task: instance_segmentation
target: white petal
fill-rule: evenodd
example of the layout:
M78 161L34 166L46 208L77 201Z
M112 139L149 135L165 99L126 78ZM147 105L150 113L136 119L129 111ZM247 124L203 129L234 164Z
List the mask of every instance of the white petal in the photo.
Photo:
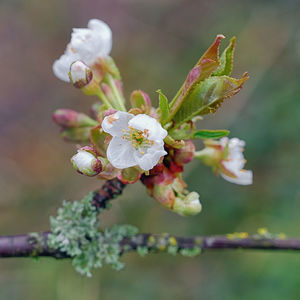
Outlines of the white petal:
M81 60L83 60L86 64L91 65L99 58L108 56L111 50L112 44L112 34L111 30L108 25L100 20L94 19L89 21L88 26L90 28L74 28L71 39L71 43L72 47L80 56Z
M86 80L86 77L87 71L91 70L81 61L77 61L73 63L72 64L70 67L70 71L73 82L76 82L82 80Z
M79 59L79 58L78 54L72 53L68 53L70 54L63 54L59 59L54 62L53 67L53 71L56 77L57 77L61 80L65 81L66 82L70 82L69 75L70 67L73 62Z
M92 163L95 158L96 157L92 154L86 151L80 150L77 151L79 152L72 157L72 158L74 162L80 171L82 171L83 168L87 168L87 167L91 168Z
M129 125L136 129L143 131L145 129L149 130L149 139L152 140L162 140L167 136L167 132L166 130L162 128L161 124L155 119L147 115L143 114L139 114L133 118L129 121Z
M237 178L233 178L226 175L222 173L219 174L223 177L223 178L229 182L241 185L249 185L253 183L253 175L252 171L248 170L241 170L238 172L234 174L238 177Z
M229 153L227 158L223 163L226 169L230 171L235 174L240 172L243 168L245 164L245 161L243 153L243 149L245 145L245 142L237 138L233 138L229 140L227 137L220 139L221 144L224 148L228 142Z
M124 133L123 130L127 130L128 128L128 122L135 116L131 114L126 112L117 111L117 112L104 118L103 122L102 123L102 130L106 132L113 136L117 136L121 137Z
M163 142L158 143L154 141L154 145L152 147L148 148L144 154L142 154L138 151L135 151L134 156L137 163L140 167L142 169L146 171L147 171L153 168L158 162L161 157L167 154L168 153L164 150L163 143Z
M107 151L107 157L109 161L115 168L122 169L130 167L137 165L134 155L134 151L136 150L132 147L132 143L119 137L113 137L113 138L109 144Z

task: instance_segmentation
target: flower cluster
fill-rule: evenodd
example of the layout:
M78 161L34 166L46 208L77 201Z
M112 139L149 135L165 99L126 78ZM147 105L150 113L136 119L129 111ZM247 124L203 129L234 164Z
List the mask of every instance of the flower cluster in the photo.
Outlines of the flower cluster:
M182 86L171 101L158 89L159 108L153 107L150 98L145 92L138 90L133 91L130 97L131 108L127 111L120 73L110 54L112 43L112 34L108 25L98 19L89 20L88 28L73 29L71 40L64 53L53 65L54 74L61 80L68 82L88 95L96 95L99 99L91 108L91 116L68 109L59 109L53 114L53 119L61 128L63 136L66 140L89 146L80 146L75 155L71 159L74 168L81 174L107 180L117 178L127 184L141 180L150 195L167 208L181 215L194 215L202 211L198 193L188 191L182 177L184 165L196 158L212 168L215 174L219 174L227 181L238 184L247 185L252 183L252 172L244 169L245 160L242 153L245 142L236 138L228 139L228 130L211 130L199 129L198 124L203 115L216 112L225 100L239 92L248 77L247 72L239 79L230 77L236 38L231 39L229 45L219 57L219 47L224 35L219 35L191 70ZM205 147L196 152L193 140L203 139Z

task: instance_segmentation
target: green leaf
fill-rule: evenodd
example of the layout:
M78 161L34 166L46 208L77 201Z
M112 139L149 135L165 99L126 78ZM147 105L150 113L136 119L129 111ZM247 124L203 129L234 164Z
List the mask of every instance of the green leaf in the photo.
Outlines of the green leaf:
M183 85L174 98L170 104L170 112L169 119L166 121L169 122L180 108L182 104L189 95L193 90L199 83L207 78L217 69L220 64L219 57L219 49L221 40L225 38L223 35L217 35L217 36L214 42L202 56L199 60L195 66L189 73Z
M225 36L221 34L218 34L215 40L212 44L202 56L199 60L197 64L198 65L205 59L211 59L219 63L219 49L221 41L221 40L225 38Z
M188 121L195 116L199 115L203 115L209 113L214 113L221 105L223 101L227 98L229 98L239 92L242 87L243 83L249 78L247 73L244 73L240 79L236 79L226 76L213 76L202 81L185 100L178 111L175 115L173 119L177 127L181 124Z
M220 59L220 65L216 71L214 71L212 75L215 76L230 75L232 70L233 64L233 59L236 42L236 38L234 37L232 37L228 46L224 51L221 56Z
M159 107L160 121L162 125L166 122L169 116L170 111L169 109L169 105L167 97L163 94L161 90L160 89L156 91L159 95Z
M218 139L222 137L226 136L231 132L227 130L199 130L195 132L189 137L192 139Z

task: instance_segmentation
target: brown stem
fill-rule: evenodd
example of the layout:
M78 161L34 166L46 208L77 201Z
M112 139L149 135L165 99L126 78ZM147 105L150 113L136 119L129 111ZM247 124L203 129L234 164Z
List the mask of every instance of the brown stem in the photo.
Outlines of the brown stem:
M93 200L92 204L99 210L103 208L106 208L108 202L121 194L125 186L122 182L117 179L113 179L113 180L106 181L103 185L99 190L94 192Z
M202 250L214 249L218 250L231 249L249 249L272 250L300 250L300 239L265 238L262 236L255 235L244 238L233 239L226 236L206 236L184 237L175 237L168 234L147 234L146 233L136 235L131 238L124 238L120 243L121 252L135 251L140 247L146 248L154 252L166 252L170 246L176 246L176 251L179 252L184 249L191 249L198 248ZM69 257L65 253L58 250L50 249L47 244L48 232L37 234L38 233L12 236L0 236L0 257L25 257L44 256L58 258L65 258Z
M232 235L226 236L215 236L175 237L168 234L151 234L146 233L142 234L138 234L130 238L124 238L120 243L120 248L122 253L129 251L135 251L142 247L154 252L164 252L169 251L172 246L172 253L184 250L192 250L197 248L201 250L212 249L216 249L220 250L227 249L250 249L273 250L300 250L300 239L288 239L259 235L247 236L243 238ZM58 258L68 258L67 254L59 250L54 250L48 247L48 232L43 233L33 233L11 236L0 236L0 257L31 257L44 256ZM107 206L109 200L113 199L122 193L125 185L118 180L114 179L106 182L98 191L94 192L93 203L99 211Z

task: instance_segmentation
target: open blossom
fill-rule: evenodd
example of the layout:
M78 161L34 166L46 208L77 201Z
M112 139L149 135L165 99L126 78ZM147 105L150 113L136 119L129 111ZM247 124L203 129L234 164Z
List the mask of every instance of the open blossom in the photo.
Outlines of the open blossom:
M207 165L212 167L214 171L222 176L226 180L232 183L243 185L248 185L252 184L253 180L253 176L252 171L243 169L246 162L244 158L243 151L245 145L244 141L237 138L228 139L226 136L218 141L210 140L205 141L206 148L202 150L195 153L195 157L203 161Z
M100 20L96 19L93 19L88 22L88 28L74 28L72 34L71 40L66 49L64 54L60 58L54 62L53 67L53 71L56 76L60 79L64 81L69 82L70 80L68 74L69 73L71 64L76 60L80 60L90 67L100 58L105 57L109 55L112 47L112 34L111 30L107 24Z
M106 117L105 117L102 123L102 129L113 137L107 149L107 157L110 162L115 168L122 169L130 167L137 166L146 171L152 169L159 161L161 157L168 153L164 150L164 139L167 135L167 131L163 128L157 120L147 115L143 114L135 115L125 112L119 111Z

